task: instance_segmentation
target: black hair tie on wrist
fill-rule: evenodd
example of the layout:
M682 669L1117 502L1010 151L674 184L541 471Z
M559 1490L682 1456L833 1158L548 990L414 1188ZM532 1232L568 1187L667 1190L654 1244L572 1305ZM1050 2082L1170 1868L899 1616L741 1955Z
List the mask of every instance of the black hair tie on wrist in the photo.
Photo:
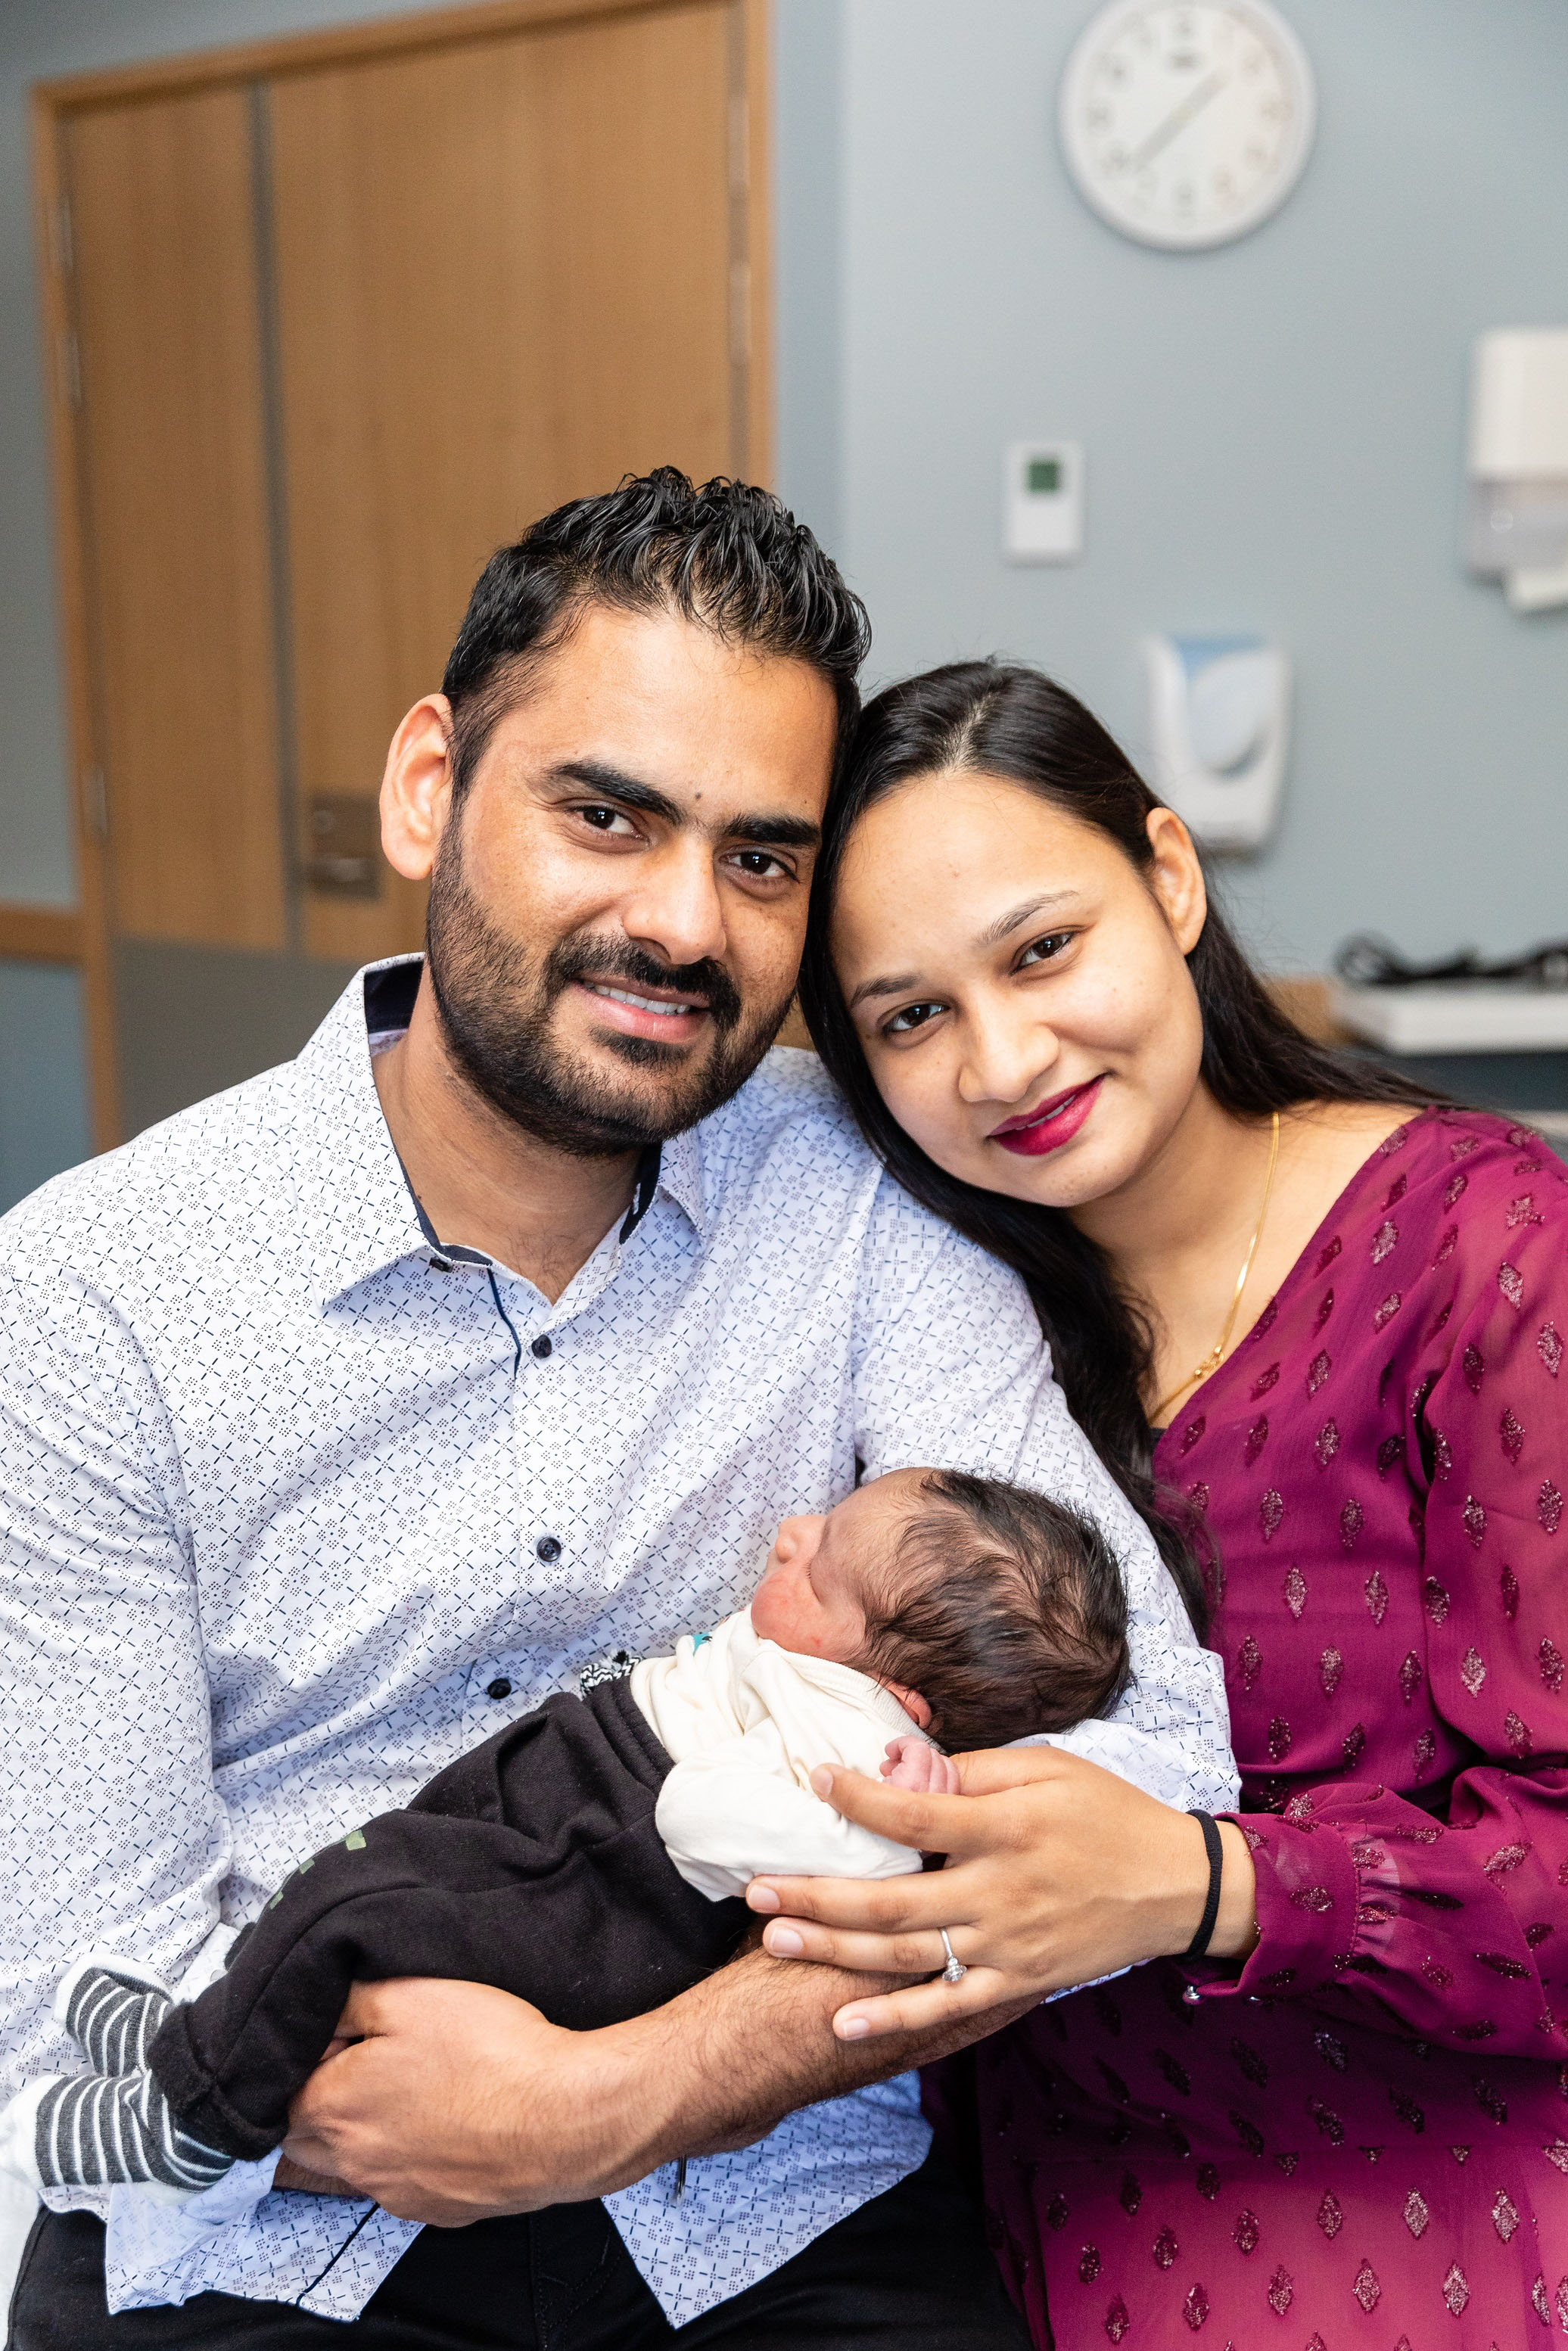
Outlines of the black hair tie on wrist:
M1203 1835L1209 1872L1207 1897L1199 1926L1190 1944L1181 1956L1186 1960L1197 1960L1206 1956L1217 1921L1220 1897L1223 1865L1223 1847L1218 1830L1212 1817L1203 1811L1193 1811L1188 1815L1198 1823Z

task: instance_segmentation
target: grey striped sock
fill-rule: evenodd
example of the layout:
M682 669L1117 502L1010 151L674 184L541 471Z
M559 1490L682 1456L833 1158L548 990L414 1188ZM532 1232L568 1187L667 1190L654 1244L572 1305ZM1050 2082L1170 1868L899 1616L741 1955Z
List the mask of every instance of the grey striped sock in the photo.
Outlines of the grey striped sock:
M174 2003L165 1993L105 1966L86 1968L72 1991L64 2021L96 2074L113 2076L139 2072L146 2066L150 2046Z
M145 2071L111 2077L88 2074L50 2085L37 2109L35 2149L39 2179L45 2187L92 2186L153 2181L193 2193L214 2183L231 2168L233 2158L201 2143L182 2129L152 2076Z

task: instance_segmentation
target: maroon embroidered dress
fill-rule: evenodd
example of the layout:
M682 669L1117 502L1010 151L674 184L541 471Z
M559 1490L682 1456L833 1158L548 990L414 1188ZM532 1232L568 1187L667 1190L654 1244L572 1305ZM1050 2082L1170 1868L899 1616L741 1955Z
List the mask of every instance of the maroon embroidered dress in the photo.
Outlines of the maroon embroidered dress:
M1287 2351L1519 2351L1568 2336L1568 1533L1561 1530L1568 1479L1568 1173L1535 1136L1488 1115L1427 1112L1390 1137L1350 1184L1244 1344L1175 1416L1156 1455L1159 1473L1206 1505L1228 1579L1219 1628L1257 1880L1260 1944L1240 1972L1161 1963L1046 2007L976 2053L982 2154L1000 2255L1041 2344L1169 2351L1184 2342Z

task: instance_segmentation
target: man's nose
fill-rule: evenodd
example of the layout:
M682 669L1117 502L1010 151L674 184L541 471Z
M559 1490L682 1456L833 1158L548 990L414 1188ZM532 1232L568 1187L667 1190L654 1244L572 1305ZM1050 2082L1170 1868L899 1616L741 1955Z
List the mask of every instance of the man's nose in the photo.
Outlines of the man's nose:
M967 1025L956 1083L961 1099L971 1104L992 1102L1009 1106L1020 1104L1060 1058L1060 1043L1054 1032L1037 1019L985 1010Z
M635 888L622 907L622 923L628 937L649 947L674 967L721 957L728 942L709 845L700 840L676 841L645 862L640 861Z

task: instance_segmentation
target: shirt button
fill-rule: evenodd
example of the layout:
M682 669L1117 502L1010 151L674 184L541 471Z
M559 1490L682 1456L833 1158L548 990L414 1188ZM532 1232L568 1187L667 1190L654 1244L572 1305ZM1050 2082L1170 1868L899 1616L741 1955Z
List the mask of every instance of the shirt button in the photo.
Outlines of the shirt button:
M541 1333L531 1342L530 1352L534 1357L542 1361L549 1358L553 1351L553 1343L549 1333Z
M552 1563L560 1558L562 1548L560 1541L552 1535L547 1535L538 1539L535 1546L538 1558L543 1562Z
M512 1694L513 1685L510 1679L505 1677L497 1677L486 1686L486 1695L491 1699L497 1702L505 1699Z

